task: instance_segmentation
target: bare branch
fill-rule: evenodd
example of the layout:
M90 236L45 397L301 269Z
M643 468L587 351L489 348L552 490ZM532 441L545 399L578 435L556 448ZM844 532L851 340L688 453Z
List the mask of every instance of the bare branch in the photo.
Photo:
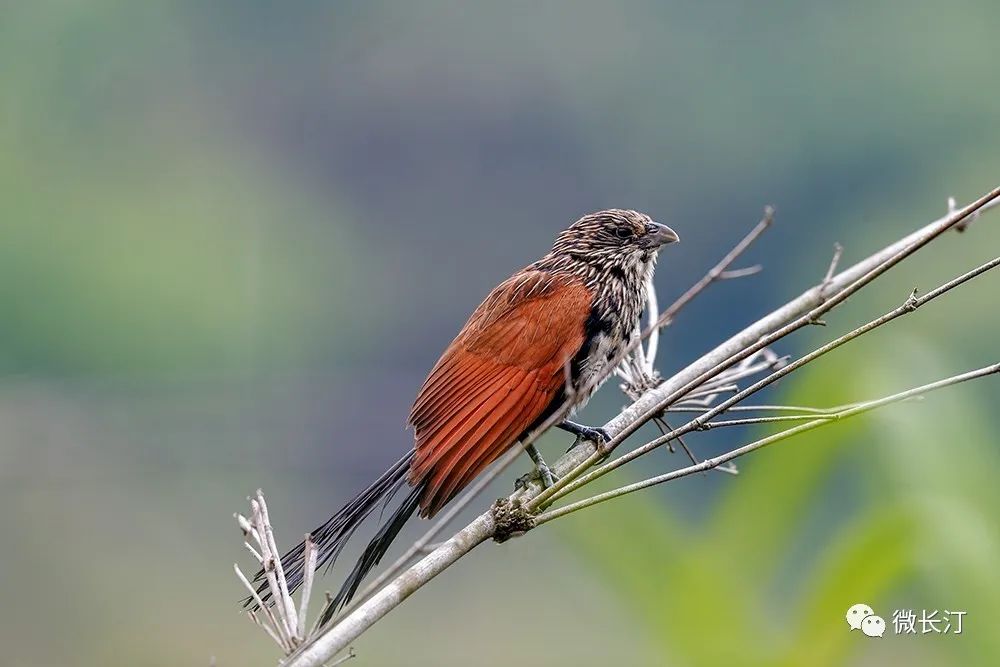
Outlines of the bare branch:
M616 489L546 512L535 517L536 526L585 508L647 488L693 474L708 470L758 449L794 436L826 425L838 420L845 419L945 387L994 374L1000 373L1000 362L977 370L947 378L880 399L866 402L827 417L820 418L761 439L691 466Z
M532 507L541 507L543 502L556 499L651 451L680 435L702 429L709 420L781 378L835 349L871 331L915 310L960 285L1000 265L1000 256L936 288L923 297L916 298L916 289L902 305L824 345L790 364L776 371L675 430L651 441L581 476L577 479L563 484L561 489L558 482L535 498ZM808 314L798 321L809 318Z
M854 407L859 404L853 403L832 408L822 409L815 409L809 413L774 416L712 421L704 424L696 430L704 431L722 427L730 427L796 421L804 421L816 419L836 419L839 413ZM923 396L914 396L907 400L911 401L922 400Z

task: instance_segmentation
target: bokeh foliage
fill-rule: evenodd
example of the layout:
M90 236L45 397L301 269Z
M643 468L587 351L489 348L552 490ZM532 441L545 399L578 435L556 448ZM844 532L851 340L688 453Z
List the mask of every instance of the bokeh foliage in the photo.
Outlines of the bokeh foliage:
M966 388L957 395L929 397L918 411L902 405L879 415L828 427L764 451L742 462L743 474L735 481L728 481L705 516L686 516L690 508L670 502L679 494L661 491L597 510L564 531L607 584L621 592L633 618L660 642L662 654L678 665L841 665L868 653L875 661L905 659L916 664L988 664L998 650L995 635L976 631L977 618L994 618L999 611L996 577L988 566L1000 556L1000 530L990 516L999 499L987 472L1000 463L990 437L980 390ZM891 384L871 368L878 358L813 373L781 393L785 396L843 400L843 378L855 373L854 389ZM894 609L967 610L962 636L894 635L892 619ZM868 603L885 618L889 629L882 643L845 630L844 612L860 600ZM974 461L975 472L961 470L956 461ZM944 371L945 365L938 359L930 365ZM919 351L933 357L931 348Z

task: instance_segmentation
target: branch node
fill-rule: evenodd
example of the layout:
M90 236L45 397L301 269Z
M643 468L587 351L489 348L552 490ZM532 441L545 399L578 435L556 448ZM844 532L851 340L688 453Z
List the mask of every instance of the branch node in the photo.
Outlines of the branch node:
M920 305L920 301L918 297L918 289L914 288L903 305L906 312L912 312L916 310Z
M502 543L513 537L519 537L535 527L534 518L520 503L515 504L508 498L499 498L492 506L491 511L494 522L493 540L498 543Z

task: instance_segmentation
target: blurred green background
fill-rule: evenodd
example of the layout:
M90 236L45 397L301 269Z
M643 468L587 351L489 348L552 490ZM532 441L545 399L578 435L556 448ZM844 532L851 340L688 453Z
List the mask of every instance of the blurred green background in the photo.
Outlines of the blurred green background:
M1000 183L1000 92L996 85L1000 15L993 0L881 2L296 2L49 0L0 6L0 308L0 665L24 665L273 665L277 649L238 612L234 559L249 567L230 516L258 486L268 494L280 542L290 546L410 446L403 420L424 374L478 301L500 280L543 253L558 230L590 210L613 206L642 209L677 229L685 242L663 256L657 278L662 301L678 295L756 221L764 203L778 206L777 224L745 260L765 264L764 274L712 288L666 333L660 367L668 373L819 279L838 240L849 262L944 213L948 195L965 202ZM740 476L703 475L581 512L517 541L483 547L415 596L357 643L358 665L992 665L1000 661L998 382L994 377L817 432L742 460ZM780 384L768 400L823 405L877 396L996 361L1000 278L991 274ZM926 288L998 254L1000 215L991 213L965 235L951 234L828 318L830 325L782 342L779 352L798 353L902 301L914 285ZM891 631L892 609L967 610L962 636L895 636ZM870 604L891 623L880 641L846 631L845 610L857 601ZM680 456L656 453L627 469L617 482L683 464ZM764 432L747 430L691 439L702 456ZM609 385L582 417L600 423L624 401ZM553 459L567 438L551 434L541 446ZM518 471L506 475L481 502L506 492Z

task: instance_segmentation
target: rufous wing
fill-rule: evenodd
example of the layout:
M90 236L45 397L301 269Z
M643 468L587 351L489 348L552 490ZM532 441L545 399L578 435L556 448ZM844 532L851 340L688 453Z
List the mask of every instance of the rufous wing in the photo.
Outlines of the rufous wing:
M583 284L539 271L523 271L497 287L475 312L435 366L419 392L408 421L415 428L416 452L409 474L410 484L426 484L420 502L422 516L432 516L531 427L560 395L568 375L568 365L584 344L586 322L591 310L592 294Z

